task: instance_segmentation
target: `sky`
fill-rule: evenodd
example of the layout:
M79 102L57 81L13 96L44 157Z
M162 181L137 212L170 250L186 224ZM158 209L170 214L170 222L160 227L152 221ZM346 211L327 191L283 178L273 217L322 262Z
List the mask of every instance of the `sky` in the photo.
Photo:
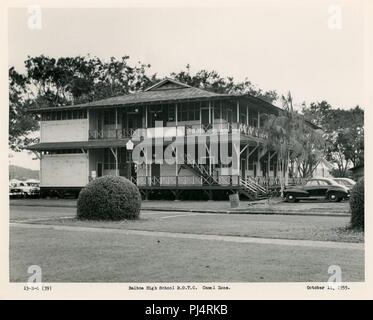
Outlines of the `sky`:
M29 29L30 15L27 8L14 8L9 10L8 21L8 64L23 73L24 61L28 55L35 56L42 54L55 57L83 55L89 54L104 59L129 55L132 63L142 62L151 64L150 73L157 73L160 78L184 69L190 63L192 74L200 69L215 70L222 76L231 76L240 81L246 78L263 90L275 90L280 94L285 94L290 90L296 105L316 101L327 100L333 107L348 108L363 104L364 43L363 38L363 8L360 1L330 1L326 0L302 1L249 1L242 5L227 5L184 7L167 7L75 8L67 9L55 8L41 8L41 29ZM38 168L38 161L23 160L19 154L10 159L12 163L32 168Z

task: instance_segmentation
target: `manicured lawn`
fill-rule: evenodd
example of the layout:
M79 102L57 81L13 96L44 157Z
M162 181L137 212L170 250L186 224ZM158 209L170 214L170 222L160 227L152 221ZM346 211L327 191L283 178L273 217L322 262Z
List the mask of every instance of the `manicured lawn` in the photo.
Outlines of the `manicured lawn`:
M344 242L364 242L364 233L352 231L345 229L349 222L349 217L309 216L295 216L273 215L211 214L182 213L174 212L156 212L144 211L141 215L141 219L136 221L107 222L91 221L80 221L73 218L54 219L32 222L29 223L35 223L76 226L82 226L123 229L142 230L185 233L227 235L270 238L312 240L339 241Z
M242 201L239 209L231 209L229 201L158 201L142 201L142 209L147 210L160 210L195 210L211 210L219 212L226 211L251 212L263 212L267 213L272 212L288 213L307 214L313 213L324 214L349 214L349 206L348 202L333 203L325 201L305 201L297 203L289 203L281 201L281 199L273 199L268 206L265 201L254 202ZM12 199L10 202L11 206L19 205L24 206L40 206L63 207L76 207L76 199Z
M364 281L364 250L334 249L289 246L233 243L221 241L169 238L148 236L128 235L121 233L66 231L46 229L32 229L20 227L10 227L10 281L15 282L24 282L28 279L27 268L31 265L39 265L42 269L42 282L219 282L279 282L316 281L325 282L329 279L328 268L331 264L342 267L343 281ZM172 219L164 219L163 224L171 223ZM142 220L138 225L148 223Z

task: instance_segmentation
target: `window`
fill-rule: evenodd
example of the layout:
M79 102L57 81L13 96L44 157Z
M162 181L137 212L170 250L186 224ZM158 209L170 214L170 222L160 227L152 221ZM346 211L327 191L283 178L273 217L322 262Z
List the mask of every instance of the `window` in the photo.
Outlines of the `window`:
M167 110L167 121L173 121L177 120L175 118L175 105L168 105L166 106Z
M83 153L82 149L58 149L60 150L55 150L43 151L43 154L46 155L64 154L76 154Z
M258 115L257 111L250 110L249 113L249 125L253 127L257 127L258 125Z
M115 170L116 166L116 163L115 158L111 150L109 149L105 149L104 152L104 169L107 170Z
M109 149L104 149L104 169L107 170L115 170L116 168L116 161L113 152ZM130 160L131 153L127 152L126 152L125 148L118 148L117 154L118 156L118 169L123 169L125 166L126 162L130 162L131 158Z
M253 161L249 161L248 164L248 170L254 170L254 162Z
M319 185L317 180L311 180L307 182L306 185L309 186L318 186Z
M241 112L240 117L240 123L242 124L246 124L246 114L242 114Z
M326 181L320 180L318 182L320 186L328 186L329 185Z
M197 103L192 103L190 104L180 104L178 107L178 121L195 121L200 119L200 111L199 104Z
M87 118L87 111L85 110L63 110L61 111L56 111L46 112L41 114L41 120L44 121L54 121L58 120L77 119L83 119Z
M217 104L217 102L214 106L213 112L214 114L214 119L219 119L221 118L220 111L220 105Z
M115 124L115 112L112 110L108 110L110 111L105 111L104 114L104 124L107 125L111 125Z
M222 113L223 115L223 119L227 121L228 122L232 122L232 110L231 108L223 107Z

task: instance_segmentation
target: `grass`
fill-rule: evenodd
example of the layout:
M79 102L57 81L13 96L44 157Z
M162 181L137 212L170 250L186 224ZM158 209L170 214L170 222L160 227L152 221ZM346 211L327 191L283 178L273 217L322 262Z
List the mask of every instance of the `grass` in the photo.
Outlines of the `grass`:
M182 233L206 234L270 238L305 240L314 240L348 242L364 242L364 232L348 229L349 217L300 216L256 215L247 215L233 214L229 215L219 214L202 214L198 215L177 213L160 213L149 215L144 212L139 220L125 220L118 222L114 222L78 220L74 218L60 218L31 222L29 223L34 223L77 226L84 226L106 228L158 231Z
M42 269L42 282L49 282L238 282L304 282L312 281L323 282L329 280L328 267L333 264L341 267L343 271L343 281L364 281L364 251L354 250L269 245L232 243L221 241L169 238L111 233L65 231L45 229L32 229L13 227L10 231L10 282L24 282L28 279L27 268L31 265L39 265ZM137 225L146 224L146 221L137 221ZM122 226L127 225L125 221Z

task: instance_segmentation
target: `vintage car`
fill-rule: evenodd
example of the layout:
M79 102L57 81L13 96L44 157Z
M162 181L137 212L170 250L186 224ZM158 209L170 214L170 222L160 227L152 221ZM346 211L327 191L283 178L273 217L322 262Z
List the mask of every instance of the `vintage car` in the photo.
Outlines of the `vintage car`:
M21 188L16 187L12 186L9 186L9 197L13 198L14 197L23 197L24 195L24 193Z
M11 183L10 184L9 189L9 193L10 197L20 197L18 196L27 197L32 197L39 196L40 193L39 180L30 179L29 180L23 181L19 181Z
M347 178L333 178L333 180L339 184L344 186L348 188L350 191L353 188L356 183L354 180Z
M285 188L284 192L284 196L287 202L297 202L303 199L326 199L333 202L338 202L344 199L348 199L350 195L349 189L346 187L337 183L334 180L326 178L313 178L308 180L305 184L301 185L293 186Z

